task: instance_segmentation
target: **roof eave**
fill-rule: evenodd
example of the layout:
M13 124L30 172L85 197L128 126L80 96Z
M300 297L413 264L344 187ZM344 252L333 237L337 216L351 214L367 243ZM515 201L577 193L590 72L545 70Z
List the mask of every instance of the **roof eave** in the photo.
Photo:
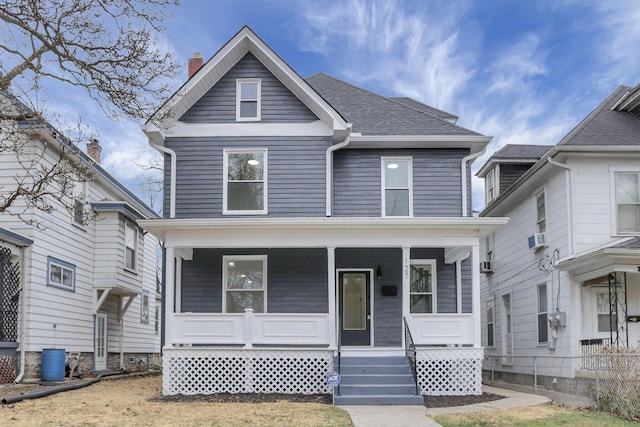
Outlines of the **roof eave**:
M493 137L478 135L355 135L351 134L349 148L388 148L391 146L395 148L469 148L472 154L482 151Z

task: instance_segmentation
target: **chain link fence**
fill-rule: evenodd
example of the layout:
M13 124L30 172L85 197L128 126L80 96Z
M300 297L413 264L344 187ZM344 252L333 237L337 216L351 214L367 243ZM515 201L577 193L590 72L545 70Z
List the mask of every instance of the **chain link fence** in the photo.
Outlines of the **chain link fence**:
M640 348L605 347L597 354L588 354L578 357L532 356L499 356L486 355L484 367L484 381L492 385L498 379L526 386L533 386L536 394L545 389L581 397L580 401L591 407L626 418L640 419ZM575 377L567 377L567 372L575 372Z

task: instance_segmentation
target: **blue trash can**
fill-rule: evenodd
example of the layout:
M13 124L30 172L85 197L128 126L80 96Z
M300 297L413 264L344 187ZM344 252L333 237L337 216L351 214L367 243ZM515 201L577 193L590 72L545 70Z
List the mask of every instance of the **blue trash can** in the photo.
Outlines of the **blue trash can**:
M41 371L41 379L48 382L55 381L60 381L64 380L65 368L65 349L59 349L50 348L42 350Z

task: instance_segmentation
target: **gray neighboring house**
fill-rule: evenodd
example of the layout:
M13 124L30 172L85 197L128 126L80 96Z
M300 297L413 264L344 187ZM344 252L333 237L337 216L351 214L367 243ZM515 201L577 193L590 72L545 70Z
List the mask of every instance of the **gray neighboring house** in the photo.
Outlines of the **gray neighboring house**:
M554 146L507 146L494 154L477 173L485 182L486 208L480 214L482 218L507 216L511 219L507 225L483 239L481 250L483 343L485 348L487 378L528 385L534 385L533 373L537 373L537 385L560 391L575 391L576 381L593 375L589 372L598 366L593 355L601 354L608 347L638 347L640 337L640 86L633 88L620 86Z
M144 127L151 145L165 155L165 218L139 222L164 242L166 250L166 295L163 358L163 394L213 393L332 393L340 404L422 404L421 394L481 394L480 291L479 248L481 238L506 222L504 218L479 218L471 215L471 162L483 153L490 138L454 124L457 117L409 99L384 97L321 73L303 79L248 27L243 28L204 64L199 55L190 61L191 77ZM336 370L343 377L339 390L326 375Z

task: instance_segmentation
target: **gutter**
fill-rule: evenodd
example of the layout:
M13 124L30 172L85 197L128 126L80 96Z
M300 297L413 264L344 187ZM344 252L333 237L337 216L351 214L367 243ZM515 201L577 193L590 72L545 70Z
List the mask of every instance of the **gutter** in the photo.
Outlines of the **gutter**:
M568 228L568 243L570 255L566 256L570 258L574 257L573 225L572 216L572 198L571 179L572 169L567 165L554 160L550 155L547 159L549 164L565 169L568 172L566 176L567 196L567 206Z
M468 209L467 202L468 198L467 191L467 163L481 156L485 153L486 149L486 145L479 151L471 154L463 158L461 164L461 171L462 206L462 216L467 218L468 214Z
M25 340L27 335L26 332L26 319L27 297L27 286L26 273L27 269L26 262L27 259L26 254L28 247L26 247L21 250L21 258L20 262L22 267L21 276L22 285L21 306L21 314L20 336L19 340L20 346L20 361L19 372L14 381L15 384L19 383L22 379L24 375L26 362L25 360L26 354L26 344Z
M176 153L172 150L160 145L154 143L150 141L149 145L161 152L170 156L171 160L170 185L170 201L169 218L175 218L176 191Z
M326 216L331 218L332 214L333 175L333 152L348 146L351 140L349 135L343 141L337 144L331 146L327 149L326 154Z

